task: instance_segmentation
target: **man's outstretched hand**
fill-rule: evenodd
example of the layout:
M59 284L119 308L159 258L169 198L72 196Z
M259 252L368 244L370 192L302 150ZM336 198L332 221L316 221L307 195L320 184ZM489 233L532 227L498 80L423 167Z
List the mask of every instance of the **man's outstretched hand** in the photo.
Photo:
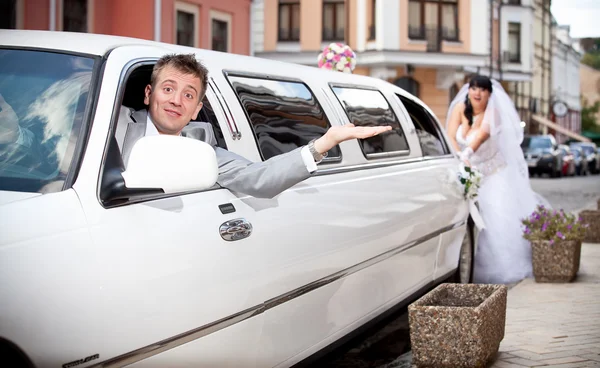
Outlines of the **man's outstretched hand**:
M372 137L384 132L391 130L392 126L378 126L374 127L362 126L357 127L352 124L348 124L341 126L336 126L332 127L321 137L314 142L314 147L319 153L323 154L340 143L352 139L362 139Z

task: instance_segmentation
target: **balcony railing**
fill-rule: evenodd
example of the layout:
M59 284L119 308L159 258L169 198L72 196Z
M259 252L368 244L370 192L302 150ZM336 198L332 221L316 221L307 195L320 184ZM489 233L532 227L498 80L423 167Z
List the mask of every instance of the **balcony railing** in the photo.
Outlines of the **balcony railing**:
M432 52L439 52L441 49L441 40L452 41L459 41L458 29L452 28L433 26L414 25L410 25L408 30L410 39L421 40L425 40L427 43L427 51Z
M338 29L337 32L333 29L324 27L322 31L322 40L325 41L344 41L345 39L344 29Z
M299 39L300 32L299 28L296 28L292 29L279 29L278 36L278 40L281 41L299 41L300 37Z
M520 63L521 61L521 59L520 52L508 51L504 51L503 54L503 61L505 62L516 63Z

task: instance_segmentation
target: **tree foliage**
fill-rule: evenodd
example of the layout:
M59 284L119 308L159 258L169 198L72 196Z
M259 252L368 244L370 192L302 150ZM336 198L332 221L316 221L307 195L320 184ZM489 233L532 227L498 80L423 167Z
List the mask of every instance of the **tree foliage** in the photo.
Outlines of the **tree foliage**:
M582 48L585 53L581 61L582 63L587 65L593 68L600 70L600 38L584 38L580 40L580 44Z
M589 131L593 132L600 133L600 124L598 126L597 115L600 110L600 101L596 101L590 105L586 98L583 98L582 104L581 117L582 131Z

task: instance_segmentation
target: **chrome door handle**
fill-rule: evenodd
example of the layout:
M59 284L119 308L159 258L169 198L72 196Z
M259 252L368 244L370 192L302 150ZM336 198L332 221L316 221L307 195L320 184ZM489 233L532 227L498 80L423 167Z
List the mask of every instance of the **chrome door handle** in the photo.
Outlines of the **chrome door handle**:
M246 238L250 236L252 232L252 226L250 222L243 218L230 220L220 225L219 231L222 238L227 241L233 241L240 240Z

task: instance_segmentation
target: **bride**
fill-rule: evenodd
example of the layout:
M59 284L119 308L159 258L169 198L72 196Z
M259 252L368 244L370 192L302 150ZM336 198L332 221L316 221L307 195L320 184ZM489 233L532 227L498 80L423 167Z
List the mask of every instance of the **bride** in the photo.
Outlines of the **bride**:
M528 171L520 145L523 138L523 133L518 114L509 97L498 82L477 74L464 86L450 105L446 127L450 140L461 159L467 164L477 168L484 175L478 194L479 209L485 225L478 238L474 269L474 283L512 283L532 275L531 250L529 242L522 237L521 219L530 215L538 203L548 205L530 187Z

